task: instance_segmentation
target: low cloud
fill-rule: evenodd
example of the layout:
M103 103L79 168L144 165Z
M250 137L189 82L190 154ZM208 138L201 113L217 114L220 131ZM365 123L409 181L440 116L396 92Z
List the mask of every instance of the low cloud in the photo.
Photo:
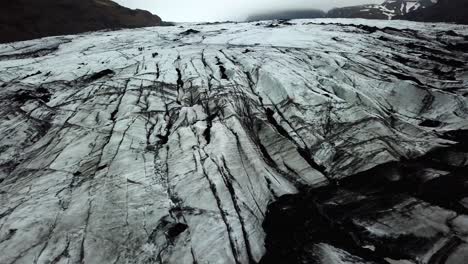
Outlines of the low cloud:
M144 9L160 16L163 20L168 21L185 22L235 20L242 20L252 13L289 9L321 9L326 11L334 7L374 3L380 3L385 0L113 0L120 4L132 8Z

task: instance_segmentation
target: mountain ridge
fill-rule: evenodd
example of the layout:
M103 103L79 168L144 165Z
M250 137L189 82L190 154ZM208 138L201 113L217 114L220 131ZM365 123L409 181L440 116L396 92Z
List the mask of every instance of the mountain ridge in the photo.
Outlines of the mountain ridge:
M327 17L334 18L358 18L381 19L389 19L398 18L409 13L413 12L417 10L426 8L436 3L432 0L386 0L381 4L372 4L353 6L332 9L327 13Z
M426 22L453 22L463 24L468 24L468 6L464 0L386 0L379 4L367 4L334 8L326 12L317 9L313 9L309 12L304 12L301 10L280 10L249 15L246 21L270 20L277 19L293 19L316 18L354 18L375 19L386 20L399 19Z
M401 18L405 19L417 21L436 22L456 22L466 24L468 24L468 2L463 0L439 0L439 2L432 6L425 9L417 10L405 15Z
M59 1L53 0L17 0L4 2L0 11L0 43L25 40L56 35L65 35L107 29L130 28L161 25L162 21L160 17L154 15L147 11L137 9L133 10L124 7L110 0L63 0Z

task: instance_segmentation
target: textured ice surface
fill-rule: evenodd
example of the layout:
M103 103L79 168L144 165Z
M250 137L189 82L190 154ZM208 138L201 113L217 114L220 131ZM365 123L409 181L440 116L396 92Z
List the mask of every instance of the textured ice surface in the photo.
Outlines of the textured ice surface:
M262 224L268 203L281 195L294 193L306 186L324 185L387 162L418 157L437 147L452 143L439 137L443 132L468 128L467 89L468 82L466 46L468 27L445 24L430 24L395 21L339 20L323 19L319 20L300 20L279 24L271 22L203 25L185 24L180 27L149 28L57 37L0 45L0 263L246 263L259 261L265 252ZM345 264L347 253L327 245L319 245L323 259ZM370 229L379 230L383 227L376 223L364 224Z

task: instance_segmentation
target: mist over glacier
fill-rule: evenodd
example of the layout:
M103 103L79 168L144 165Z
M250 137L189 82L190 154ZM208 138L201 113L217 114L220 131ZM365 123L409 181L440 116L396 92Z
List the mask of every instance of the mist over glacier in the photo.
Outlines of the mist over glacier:
M161 16L163 20L170 21L185 22L208 21L239 20L243 20L253 13L293 9L317 9L328 10L332 8L352 5L378 3L384 2L381 0L331 0L327 1L319 0L292 0L288 1L274 0L203 0L196 1L186 0L176 0L172 1L156 0L151 1L145 0L116 0L120 4L132 8L146 9Z

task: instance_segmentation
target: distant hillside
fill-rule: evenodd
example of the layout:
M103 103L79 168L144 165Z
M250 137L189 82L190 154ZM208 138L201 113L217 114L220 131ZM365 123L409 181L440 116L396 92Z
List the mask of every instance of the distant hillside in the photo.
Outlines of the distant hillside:
M327 13L327 17L332 18L355 18L378 19L388 19L392 14L381 9L379 5L360 5L358 6L354 6L338 8L334 8Z
M435 22L453 22L465 24L468 24L468 0L440 0L437 4L431 7L425 9L421 9L414 12L408 14L403 17L405 19L418 21Z
M31 39L55 35L72 34L105 29L128 28L151 26L156 26L161 24L161 19L147 11L139 10L133 10L123 7L112 1L108 0L10 0L3 2L0 11L0 43Z
M407 14L415 11L424 9L434 5L438 0L387 0L380 4L373 4L336 8L331 10L327 13L327 17L334 18L355 18L378 19L389 19L398 18Z
M387 0L380 4L374 4L336 8L331 10L327 13L327 17L334 18L355 18L378 19L401 19L428 22L453 22L457 23L468 24L468 0Z
M289 10L269 12L254 14L248 17L247 21L274 20L275 19L295 19L318 18L322 18L326 16L326 14L324 11L316 9L309 9L307 10Z
M326 13L320 10L315 9L305 10L289 10L269 12L254 14L248 17L246 21L272 20L280 19L324 18L322 17L335 18L354 18L377 19L391 20L392 19L399 19L430 22L452 22L468 24L468 0L383 0L382 4L369 4L336 8L332 9Z

